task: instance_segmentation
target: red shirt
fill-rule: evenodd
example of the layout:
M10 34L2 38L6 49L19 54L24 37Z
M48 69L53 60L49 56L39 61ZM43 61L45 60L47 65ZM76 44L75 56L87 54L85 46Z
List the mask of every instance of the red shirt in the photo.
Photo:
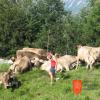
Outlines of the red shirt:
M55 60L51 60L51 67L55 68L56 66L56 61Z

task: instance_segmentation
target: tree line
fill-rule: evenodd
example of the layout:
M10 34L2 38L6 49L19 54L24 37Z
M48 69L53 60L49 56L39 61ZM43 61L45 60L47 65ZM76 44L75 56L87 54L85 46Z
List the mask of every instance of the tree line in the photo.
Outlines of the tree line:
M100 1L98 0L89 0L89 5L81 10L79 14L75 15L74 16L71 12L64 8L64 3L60 0L0 0L0 56L4 57L7 56L15 54L16 50L20 49L24 47L30 47L43 48L48 50L49 51L54 51L63 54L76 54L76 46L79 44L94 46L100 46Z

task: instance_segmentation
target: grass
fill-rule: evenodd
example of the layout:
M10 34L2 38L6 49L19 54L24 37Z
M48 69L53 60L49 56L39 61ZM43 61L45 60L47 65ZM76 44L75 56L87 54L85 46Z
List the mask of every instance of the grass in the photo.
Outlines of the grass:
M7 71L10 65L6 63L2 63L1 65L0 63L0 72L2 72Z
M77 70L72 70L68 72L60 73L59 73L56 75L61 78L56 82L55 82L53 86L51 86L50 81L50 79L48 75L45 71L42 71L38 69L33 69L33 70L23 74L20 74L17 76L19 80L20 80L22 84L19 88L12 92L11 89L4 89L4 87L2 86L0 86L0 100L100 100L100 67L99 69L95 69L92 71L88 71L84 68L86 67L82 67ZM73 93L72 88L72 80L74 80L75 79L81 79L83 83L83 89L81 94L77 96ZM6 71L8 69L9 65L2 64L4 65L0 65L0 71Z

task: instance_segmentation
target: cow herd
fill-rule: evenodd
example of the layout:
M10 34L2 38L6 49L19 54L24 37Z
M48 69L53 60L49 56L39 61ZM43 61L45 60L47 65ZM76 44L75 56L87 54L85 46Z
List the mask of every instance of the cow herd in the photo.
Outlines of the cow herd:
M12 59L13 62L9 68L7 72L4 72L0 73L0 84L3 84L6 89L9 84L9 79L14 75L12 74L16 75L18 73L22 73L28 71L33 69L31 68L37 67L48 72L50 71L50 62L47 58L47 51L43 49L35 48L24 48L21 50L17 50L16 53L16 57ZM71 69L75 68L77 69L80 63L80 61L84 61L87 65L87 67L85 68L92 69L95 64L100 61L100 47L96 47L84 46L79 45L77 48L77 56L69 55L59 56L57 59L57 71L62 71L64 68L67 72L68 71ZM54 57L56 56L54 55L53 55Z

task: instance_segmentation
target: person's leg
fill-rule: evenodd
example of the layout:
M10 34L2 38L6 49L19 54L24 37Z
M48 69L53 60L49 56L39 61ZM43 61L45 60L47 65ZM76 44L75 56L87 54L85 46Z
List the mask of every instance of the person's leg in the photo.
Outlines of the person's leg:
M51 75L51 86L53 84L53 80L54 80L52 73Z
M53 68L51 68L49 73L51 80L51 85L56 78L55 77L55 69Z
M51 72L49 72L50 79L51 85L53 82L53 77Z
M53 81L56 81L56 77L54 72L52 75L53 77Z

